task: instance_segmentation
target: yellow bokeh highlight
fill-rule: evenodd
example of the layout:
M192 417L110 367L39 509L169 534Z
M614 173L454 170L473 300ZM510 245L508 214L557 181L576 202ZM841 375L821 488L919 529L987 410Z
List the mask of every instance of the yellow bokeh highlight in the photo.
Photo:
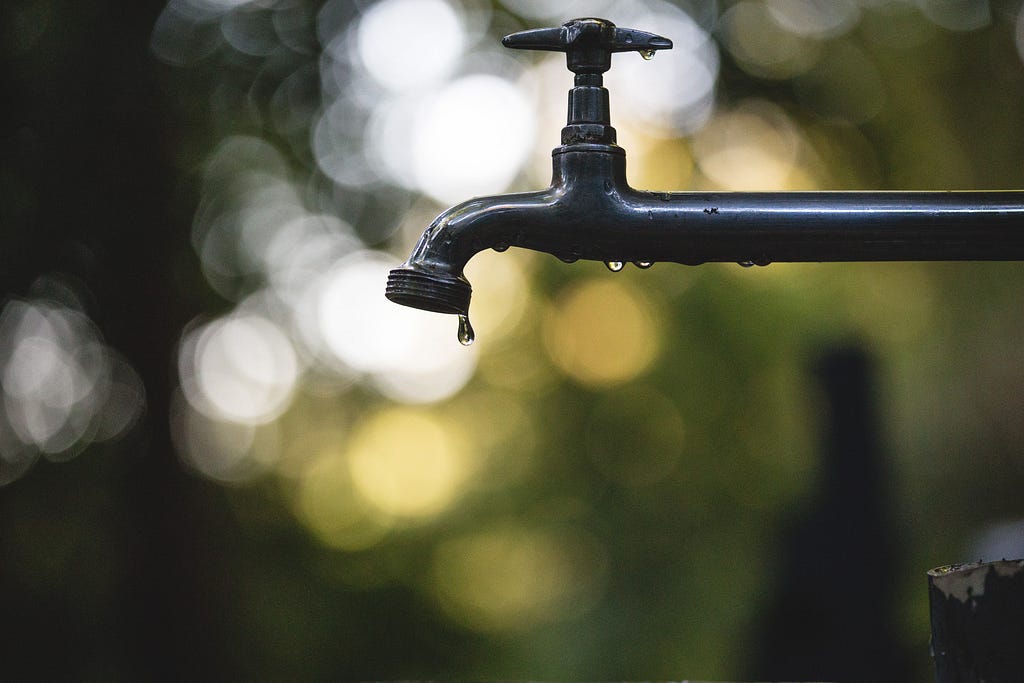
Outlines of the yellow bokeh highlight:
M428 412L410 408L389 408L369 417L358 426L349 445L348 460L353 486L366 501L380 512L396 517L411 518L430 516L442 511L452 502L469 473L468 460L463 440L453 427Z
M742 0L730 6L720 19L719 35L726 47L744 71L761 78L776 79L792 78L805 72L816 63L821 52L821 42L804 37L781 26L766 4L752 0Z
M584 534L561 534L511 524L445 542L436 549L433 565L433 587L440 604L453 619L475 630L489 632L525 629L542 623L571 618L587 611L601 595L606 564L600 548Z
M657 315L646 295L622 279L596 278L573 285L561 294L550 310L545 326L545 345L551 360L566 375L585 385L602 387L629 382L646 371L658 356L661 345L661 331Z
M355 551L373 546L383 538L387 531L387 525L374 516L364 501L353 488L347 460L339 450L324 452L306 468L299 480L298 494L295 502L297 514L309 530L325 545L342 550Z
M515 249L500 253L489 249L479 253L470 260L465 269L466 276L473 284L472 324L480 339L495 340L514 331L520 325L528 306L529 296L528 266L533 252Z
M694 156L701 171L717 188L734 191L772 191L806 189L814 183L797 164L803 143L800 133L786 114L776 105L761 100L749 100L730 112L718 115L701 132L694 141Z
M634 135L637 144L629 146L630 156L628 175L630 184L639 189L653 191L682 191L691 187L694 174L694 160L689 145L685 139L677 138L664 138L645 135L638 131Z
M319 417L322 423L326 423L328 418L321 416L311 416L312 409L305 404L300 411L294 411L289 417L287 424L287 433L283 440L288 445L283 448L275 466L276 473L282 477L296 480L306 476L311 466L326 457L338 457L339 448L347 441L347 433L342 429L333 426L325 428L317 425L315 417ZM334 421L338 421L335 414Z
M510 343L503 345L499 352L482 355L478 368L478 376L492 387L498 389L537 394L542 393L557 380L557 375L552 372L534 338L528 337L525 330L514 337Z
M494 388L482 391L465 392L443 409L445 417L462 426L473 445L475 466L486 470L487 476L478 478L472 483L477 494L482 490L500 490L523 479L531 473L536 462L538 446L542 437L533 408L533 397L527 397L517 392L505 392Z

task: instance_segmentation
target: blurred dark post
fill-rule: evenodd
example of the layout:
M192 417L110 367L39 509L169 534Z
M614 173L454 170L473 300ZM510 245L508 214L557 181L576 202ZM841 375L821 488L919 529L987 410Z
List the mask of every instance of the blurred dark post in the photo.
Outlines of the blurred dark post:
M928 572L932 636L932 654L935 662L937 683L1019 683L1024 680L1024 560L968 564L937 568Z
M85 155L77 169L81 177L89 177L88 158L111 157L97 182L86 183L84 190L95 193L94 209L106 224L99 230L110 259L103 328L110 343L124 352L142 377L147 391L147 413L125 473L126 506L136 516L128 540L131 566L123 604L132 666L142 678L209 679L223 678L222 632L217 626L224 585L218 576L217 543L208 505L216 500L202 490L203 485L183 472L174 454L169 433L169 403L173 388L176 340L187 317L173 279L176 258L188 248L187 220L176 220L170 159L177 132L157 84L155 60L148 53L149 38L163 0L144 3L109 3L95 25L95 64L81 78L93 81L96 94L81 133L87 137Z
M873 364L864 349L855 346L828 350L814 368L821 389L821 456L817 492L798 516L780 550L780 573L755 635L754 650L760 653L751 675L758 680L815 680L845 683L891 681L904 681L908 679L907 661L892 637L891 621L893 584L900 572L893 550L892 530L887 517L887 492L883 482L884 464L877 417Z
M155 62L148 53L149 37L164 0L125 3L98 0L85 3L40 4L43 14L54 12L35 47L4 64L4 111L7 173L21 182L33 206L4 220L0 280L4 295L23 296L34 279L51 271L65 271L81 281L93 299L90 313L109 344L123 353L142 378L148 398L144 420L121 442L98 456L111 463L105 493L120 512L116 533L123 554L122 583L114 600L97 608L96 623L117 624L101 638L122 653L108 673L117 680L206 680L224 678L220 652L223 636L215 625L223 612L212 598L221 592L217 547L210 523L212 496L177 464L170 440L168 410L173 384L175 343L186 315L172 275L178 257L188 248L187 221L175 216L171 153L178 136L157 83ZM3 658L5 675L24 667L51 672L57 679L80 679L83 662L63 660L60 642L53 643L46 631L21 630L11 622L12 650ZM76 606L68 603L54 607L50 620L59 625ZM70 263L62 255L70 251L88 256ZM55 478L73 476L68 468L50 473ZM84 511L68 508L62 514L72 517Z

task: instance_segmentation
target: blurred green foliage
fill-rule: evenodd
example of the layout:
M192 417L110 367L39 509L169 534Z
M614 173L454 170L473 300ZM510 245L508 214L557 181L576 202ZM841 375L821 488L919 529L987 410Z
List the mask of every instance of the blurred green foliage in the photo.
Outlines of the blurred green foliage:
M297 45L267 54L243 54L198 25L187 66L159 65L146 46L162 2L124 12L119 3L22 0L4 5L0 25L24 27L1 47L11 90L0 191L6 293L22 297L39 274L59 269L79 277L95 302L88 309L111 345L127 354L147 385L148 417L120 442L93 445L71 463L42 463L0 491L0 617L5 633L1 666L46 677L92 679L183 677L269 679L733 679L755 675L758 625L783 565L787 525L812 505L819 482L824 401L811 369L824 349L860 345L877 361L886 499L877 502L898 545L890 572L893 645L911 658L915 680L930 680L924 570L966 558L971 536L992 520L1020 518L1024 431L1024 271L1018 264L777 264L766 268L657 266L611 275L600 265L525 258L531 292L516 327L482 350L476 375L460 393L422 411L468 435L479 472L436 514L386 519L373 543L347 549L332 546L301 511L306 482L286 465L343 443L375 416L409 417L368 387L324 393L310 383L275 424L279 469L242 484L217 484L179 465L168 434L175 346L189 318L221 314L234 304L208 285L187 233L199 200L200 166L224 136L261 136L279 151L292 174L372 246L403 252L408 236L379 233L399 209L424 201L383 182L341 192L318 169L309 142L318 95L315 80L293 121L275 125L273 97L282 81L322 60L314 21L321 3L292 0ZM716 111L726 113L752 100L773 103L795 126L818 189L1007 189L1024 187L1024 69L1017 46L1019 3L983 1L991 20L971 31L942 28L909 3L863 3L856 26L836 37L801 37L816 66L793 75L757 70L723 47ZM610 278L643 298L659 348L642 373L606 386L581 381L557 363L551 326L581 284ZM487 40L531 24L495 1ZM61 258L69 243L86 245L97 265ZM368 3L352 3L338 21L353 22ZM678 3L696 16L709 16L708 3ZM711 16L724 16L739 3L721 2ZM692 186L709 182L697 168Z

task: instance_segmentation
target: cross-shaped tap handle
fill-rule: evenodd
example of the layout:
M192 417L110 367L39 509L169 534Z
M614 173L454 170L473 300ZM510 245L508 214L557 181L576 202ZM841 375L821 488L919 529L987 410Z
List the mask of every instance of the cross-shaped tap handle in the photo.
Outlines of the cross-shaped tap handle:
M514 33L503 38L503 45L510 48L566 52L567 68L577 74L601 74L611 67L611 54L617 52L637 51L648 58L658 49L671 49L672 43L669 39L639 30L618 28L612 22L598 18L581 18L568 21L560 27L534 29Z

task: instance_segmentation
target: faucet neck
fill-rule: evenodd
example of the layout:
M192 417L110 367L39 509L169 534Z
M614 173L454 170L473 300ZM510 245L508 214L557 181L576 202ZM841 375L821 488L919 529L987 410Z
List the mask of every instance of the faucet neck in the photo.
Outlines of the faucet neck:
M600 196L620 193L628 190L629 186L626 179L626 154L622 148L613 144L598 144L578 142L557 147L552 151L553 173L551 186L563 193L579 197L588 197L585 201L593 203Z
M610 123L609 91L603 87L603 78L601 74L580 73L575 75L575 87L569 91L568 103L567 124L561 131L561 141L563 145L582 143L607 144L611 145L616 143L616 132Z

